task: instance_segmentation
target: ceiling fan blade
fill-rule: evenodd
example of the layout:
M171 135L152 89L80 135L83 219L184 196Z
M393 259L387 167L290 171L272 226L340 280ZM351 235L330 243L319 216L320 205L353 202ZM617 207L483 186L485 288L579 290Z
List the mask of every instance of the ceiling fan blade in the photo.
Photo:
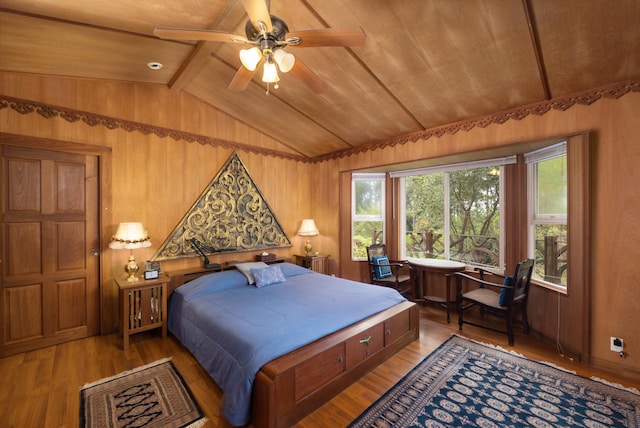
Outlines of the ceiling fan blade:
M312 90L318 94L323 93L327 88L326 83L322 80L305 64L297 58L296 59L293 68L288 72L298 78Z
M334 29L330 28L328 29L307 30L301 31L291 32L287 34L287 38L297 37L301 39L301 44L291 46L305 47L325 47L336 46L340 47L355 46L363 46L367 36L361 28L341 29Z
M257 69L253 71L248 70L244 66L240 66L234 77L227 88L232 91L240 92L245 90L255 74Z
M272 24L269 10L265 1L266 0L242 0L245 9L255 29L260 31L260 27L259 22L261 21L265 23L266 29L268 33L272 31Z
M195 40L223 42L248 42L246 37L230 33L222 32L211 30L189 29L162 27L156 27L153 32L158 37L163 39L180 40Z

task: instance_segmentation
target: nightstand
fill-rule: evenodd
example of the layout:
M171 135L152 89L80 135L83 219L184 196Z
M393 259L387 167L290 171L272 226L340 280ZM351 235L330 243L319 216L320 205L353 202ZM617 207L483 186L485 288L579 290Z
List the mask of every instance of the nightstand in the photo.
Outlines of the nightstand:
M130 335L141 332L158 328L162 329L162 337L166 339L167 333L166 315L167 311L167 285L171 279L163 275L156 279L150 280L127 281L124 277L115 280L119 288L120 294L121 330L123 337L123 351L128 352Z
M295 261L297 265L310 269L315 272L323 274L329 274L329 266L328 261L329 255L319 255L295 255Z

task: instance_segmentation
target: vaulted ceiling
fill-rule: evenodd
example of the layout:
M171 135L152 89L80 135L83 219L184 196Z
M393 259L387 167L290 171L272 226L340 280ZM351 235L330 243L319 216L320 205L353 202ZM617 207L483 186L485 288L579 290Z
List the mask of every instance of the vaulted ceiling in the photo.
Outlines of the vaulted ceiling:
M640 76L640 1L627 0L273 0L270 5L271 13L285 20L291 32L310 29L362 27L367 37L363 47L290 47L286 48L327 83L326 91L318 95L292 74L281 74L280 87L268 94L258 72L245 91L235 92L227 89L240 65L238 53L245 46L233 43L161 40L152 33L156 26L219 30L243 35L247 16L241 0L120 0L98 1L74 0L0 0L0 71L163 85L177 91L184 91L272 137L304 156L315 157L376 143L442 125L563 96ZM159 71L146 67L150 61L164 64Z

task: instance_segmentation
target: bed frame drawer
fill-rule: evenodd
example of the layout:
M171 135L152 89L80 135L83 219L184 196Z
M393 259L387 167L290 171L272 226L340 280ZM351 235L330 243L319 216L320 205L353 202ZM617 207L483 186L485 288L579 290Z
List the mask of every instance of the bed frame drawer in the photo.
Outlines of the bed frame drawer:
M265 364L256 377L253 390L252 425L256 428L287 428L323 404L365 374L418 337L419 314L417 304L407 301L388 309ZM369 338L368 345L359 341ZM369 355L365 355L368 346ZM385 337L387 331L391 332Z
M384 322L384 345L387 346L395 342L404 335L410 333L412 328L410 314L409 312L402 312L390 318Z
M344 342L326 350L298 365L295 369L295 401L299 400L326 384L341 374L345 371L345 355Z
M382 322L350 338L346 342L347 366L348 370L360 363L383 348L384 344L384 335L383 337L384 327Z

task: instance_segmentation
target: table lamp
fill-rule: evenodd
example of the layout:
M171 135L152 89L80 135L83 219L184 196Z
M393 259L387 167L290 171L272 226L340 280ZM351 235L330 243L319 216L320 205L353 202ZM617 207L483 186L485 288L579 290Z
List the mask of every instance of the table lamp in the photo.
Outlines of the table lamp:
M130 256L128 262L124 268L125 271L129 276L126 281L136 281L139 279L134 275L138 272L139 267L133 255L133 249L149 247L153 244L149 241L148 233L140 222L125 222L119 224L116 233L112 238L109 247L113 249L130 249Z
M305 236L310 237L311 236L315 236L319 234L318 230L313 219L303 219L297 234L301 236ZM306 243L304 248L308 257L311 253L312 247L309 237Z

